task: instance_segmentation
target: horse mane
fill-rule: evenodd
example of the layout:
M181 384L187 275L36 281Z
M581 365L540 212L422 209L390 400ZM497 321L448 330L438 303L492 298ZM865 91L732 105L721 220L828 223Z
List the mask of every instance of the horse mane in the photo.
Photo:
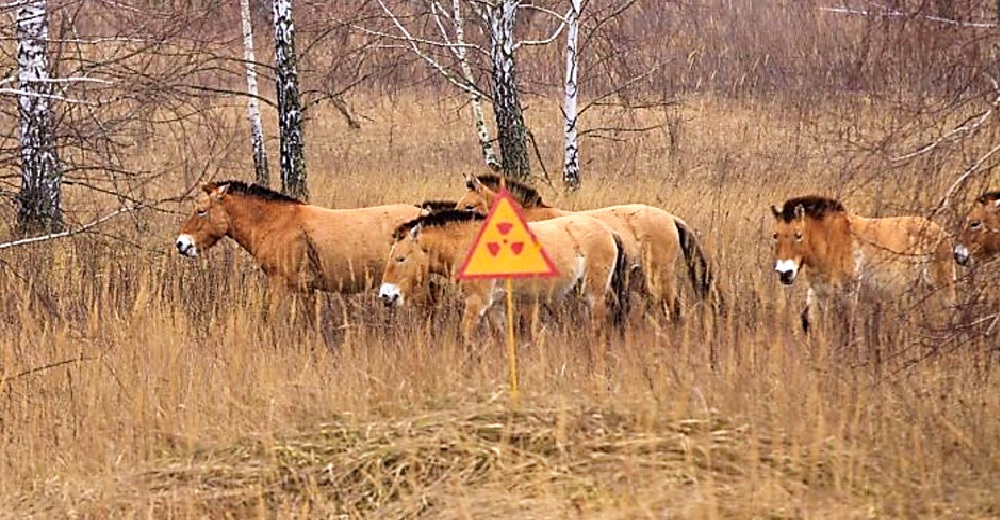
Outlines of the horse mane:
M982 205L1000 200L1000 191L991 191L985 193L978 197L977 202Z
M806 216L816 220L823 220L828 214L846 212L844 206L837 200L827 197L812 195L809 196L797 197L786 200L781 211L781 217L786 222L791 222L795 219L796 207L801 206Z
M551 207L545 204L540 193L534 188L521 181L509 179L503 179L497 175L488 174L475 176L479 181L489 187L491 190L496 191L500 189L502 180L505 180L506 188L511 195L515 198L522 207L529 207L546 208ZM473 184L467 182L467 186L470 190L474 188Z
M270 189L264 186L255 183L251 184L238 180L228 180L226 181L218 181L210 183L205 186L205 191L210 192L222 185L228 185L226 192L233 194L238 194L257 198L268 201L295 204L306 204L302 200Z
M405 237L413 227L420 225L424 227L442 227L452 223L480 221L485 220L486 216L478 212L461 209L456 209L452 208L435 211L419 217L399 225L395 229L393 233L393 241L399 240Z
M428 199L423 201L419 204L415 204L415 206L425 210L435 212L450 209L455 209L457 205L457 200L437 199Z

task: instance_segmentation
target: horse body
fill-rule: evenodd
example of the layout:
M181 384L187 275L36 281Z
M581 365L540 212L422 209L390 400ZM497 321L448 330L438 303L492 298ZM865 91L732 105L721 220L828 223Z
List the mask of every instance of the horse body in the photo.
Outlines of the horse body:
M381 277L393 230L400 224L419 215L420 207L405 204L337 210L310 205L260 186L235 181L205 184L198 195L195 212L182 227L176 242L177 251L185 256L194 257L213 246L220 239L227 236L233 239L259 262L272 285L283 289L309 293L316 290L351 294L369 290Z
M955 261L960 265L967 265L972 261L974 256L980 256L985 259L993 257L1000 253L1000 190L983 194L977 199L977 203L964 219L958 242L953 251Z
M618 302L623 288L619 281L626 266L619 242L608 227L593 217L570 215L544 221L528 223L530 230L545 247L546 253L558 271L558 277L517 279L512 283L514 295L531 307L560 301L576 289L581 292L590 311L592 331L598 334L608 315L606 297L610 295ZM403 305L412 287L418 286L428 274L439 274L454 278L484 219L483 214L458 210L446 210L423 216L398 227L379 294L387 305ZM460 284L465 301L461 328L463 340L469 345L475 327L503 292L495 280L464 280Z
M683 252L692 286L700 297L706 296L712 283L707 258L687 223L663 209L641 204L620 205L579 211L570 211L546 206L537 191L515 181L505 181L510 191L522 206L526 221L540 221L570 215L583 215L592 217L602 222L621 238L623 249L631 271L640 270L645 291L658 302L665 305L668 313L676 319L680 311L674 270L677 260ZM501 181L498 177L486 175L466 178L467 193L456 203L458 208L487 213Z
M839 297L842 303L849 304L849 299L844 299L845 292L855 292L863 286L884 298L898 298L919 283L939 289L939 295L953 302L956 274L947 240L947 234L940 225L920 217L865 218L848 213L838 201L822 197L808 196L790 199L781 208L771 207L775 218L775 269L782 283L790 286L801 272L808 286L806 306L802 314L803 328L808 331L811 319L810 314L817 307L823 307L831 298Z

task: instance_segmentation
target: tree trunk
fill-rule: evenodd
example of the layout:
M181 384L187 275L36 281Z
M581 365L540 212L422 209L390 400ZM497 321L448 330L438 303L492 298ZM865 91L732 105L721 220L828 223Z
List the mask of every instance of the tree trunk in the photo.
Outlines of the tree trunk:
M492 64L492 88L495 118L504 174L510 179L526 179L530 174L527 144L527 134L516 86L514 52L515 47L513 34L516 14L520 4L519 0L500 0L495 4L490 5L491 50Z
M55 143L54 120L50 105L53 99L53 83L49 77L47 1L43 0L32 0L22 4L16 11L16 35L18 43L18 103L21 149L21 187L17 199L18 207L17 232L22 235L55 232L62 230L61 195L62 174Z
M564 121L564 150L563 181L567 190L573 191L579 188L580 182L578 134L577 128L578 74L578 48L579 18L583 0L570 0L571 7L567 21L566 67L565 74L563 113Z
M464 80L472 89L469 94L475 128L480 144L482 154L487 166L493 170L500 170L500 165L497 160L486 124L482 106L482 97L476 89L475 78L471 67L468 61L464 35L464 21L460 6L461 0L453 0L453 21L455 29L455 54L459 61L461 72Z
M303 199L308 198L306 169L303 150L304 144L295 52L294 45L294 29L291 0L273 0L276 56L276 82L280 143L281 191Z
M259 93L256 70L249 0L241 0L241 13L244 43L244 58L246 65L247 93L248 95L247 108L251 134L251 144L257 183L264 186L269 186L269 175L259 103Z

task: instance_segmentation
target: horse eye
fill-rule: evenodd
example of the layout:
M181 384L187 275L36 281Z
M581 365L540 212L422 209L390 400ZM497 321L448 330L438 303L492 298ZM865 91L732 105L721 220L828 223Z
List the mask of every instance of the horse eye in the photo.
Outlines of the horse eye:
M775 232L772 236L773 239L776 240L778 239L778 234L776 233Z
M207 215L208 212L209 211L200 209L196 211L196 212L199 217L203 217Z
M983 224L984 223L980 220L977 220L970 222L969 227L973 230L977 230L981 228Z
M404 256L399 256L395 258L395 261L398 263L402 263L406 261L406 257Z
M467 204L465 207L466 210L474 210L475 208L475 206L470 204Z
M803 236L802 233L795 233L795 239L798 240L802 240Z

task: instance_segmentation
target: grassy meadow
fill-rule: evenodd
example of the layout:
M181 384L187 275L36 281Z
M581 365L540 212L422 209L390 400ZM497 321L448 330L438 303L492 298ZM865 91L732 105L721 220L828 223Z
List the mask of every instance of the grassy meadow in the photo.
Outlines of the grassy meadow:
M770 205L807 192L837 196L859 214L929 213L965 163L938 164L937 175L888 167L882 155L859 153L858 143L879 142L896 115L863 97L807 110L784 104L707 96L625 115L609 110L588 112L586 126L657 126L643 133L620 132L583 142L583 188L570 196L558 190L561 126L556 100L529 97L527 116L554 184L536 183L552 204L575 209L631 202L663 206L691 223L712 257L723 305L717 310L696 301L683 273L684 315L678 323L634 313L625 336L597 346L568 321L551 323L537 343L520 343L521 399L511 404L507 391L507 361L502 338L484 338L482 361L465 367L457 339L458 304L453 301L429 316L415 309L391 314L379 306L375 293L346 299L326 294L319 300L325 321L317 331L264 320L263 276L249 255L227 239L196 261L177 256L172 245L190 200L118 218L96 232L0 252L0 518L990 518L1000 515L1000 385L994 373L996 336L980 336L974 329L933 330L907 312L881 314L881 326L860 338L804 337L797 324L805 287L782 287L772 273ZM482 172L468 110L458 98L411 93L389 98L353 98L370 120L354 131L333 110L314 113L305 130L312 203L335 208L459 196L465 172ZM149 197L181 196L204 170L213 178L252 179L242 104L216 107L219 128L231 128L232 141L216 140L218 128L204 128L184 145L163 134L137 147L128 160L138 166L169 171L145 186ZM70 185L66 202L99 213L115 203L80 195ZM952 227L969 198L934 218ZM277 169L274 127L267 128L273 170ZM969 305L961 319L972 323L985 310Z

